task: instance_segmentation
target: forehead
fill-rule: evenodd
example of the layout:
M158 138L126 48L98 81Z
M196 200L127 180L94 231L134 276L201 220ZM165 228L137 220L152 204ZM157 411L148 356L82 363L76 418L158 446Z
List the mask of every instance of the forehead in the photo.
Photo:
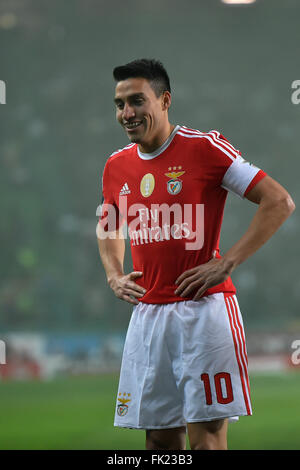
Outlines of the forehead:
M115 91L115 98L125 99L127 97L134 94L142 93L147 96L156 96L152 88L147 79L143 78L128 78L117 83Z

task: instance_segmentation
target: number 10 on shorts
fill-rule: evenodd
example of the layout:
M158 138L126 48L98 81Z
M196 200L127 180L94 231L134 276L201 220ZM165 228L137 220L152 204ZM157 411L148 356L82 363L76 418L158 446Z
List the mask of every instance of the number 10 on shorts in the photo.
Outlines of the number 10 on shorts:
M216 393L217 402L221 404L227 404L233 401L233 393L231 379L230 374L225 372L221 372L214 375L214 385ZM203 381L206 398L206 405L213 405L211 384L209 376L206 372L201 375L201 380ZM226 396L224 396L224 392L226 387ZM222 386L222 380L224 385L224 388Z

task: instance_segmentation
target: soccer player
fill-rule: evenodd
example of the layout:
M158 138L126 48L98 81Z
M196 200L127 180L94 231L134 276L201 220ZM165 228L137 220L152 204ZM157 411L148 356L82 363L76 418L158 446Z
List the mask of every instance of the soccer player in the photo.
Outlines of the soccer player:
M168 74L162 64L157 60L140 59L114 69L116 118L128 136L130 144L112 154L107 160L103 174L103 197L102 212L97 228L99 250L109 285L117 297L134 305L124 347L116 405L115 426L146 430L146 449L185 449L187 431L191 449L227 449L227 424L240 416L252 414L247 364L247 355L243 322L236 295L236 291L230 276L237 267L265 244L293 211L295 206L289 194L282 186L263 171L245 160L219 131L202 132L169 122L168 113L171 103L171 91ZM219 238L224 208L228 190L256 204L258 208L245 234L238 240L234 240L231 248L221 256L219 249ZM125 247L123 225L127 223L134 270L126 274L123 269Z

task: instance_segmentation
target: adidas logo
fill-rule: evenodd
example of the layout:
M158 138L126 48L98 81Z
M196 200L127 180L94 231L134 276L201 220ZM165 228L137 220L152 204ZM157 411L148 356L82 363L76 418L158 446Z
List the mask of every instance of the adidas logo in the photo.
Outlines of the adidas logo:
M129 188L127 183L125 183L120 191L120 195L126 195L131 193L130 189Z

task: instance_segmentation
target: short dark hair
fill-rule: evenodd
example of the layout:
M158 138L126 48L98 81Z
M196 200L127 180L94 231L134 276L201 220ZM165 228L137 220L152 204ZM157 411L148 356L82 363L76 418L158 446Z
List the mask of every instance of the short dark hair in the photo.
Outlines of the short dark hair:
M169 77L163 65L160 61L153 59L138 59L121 66L114 67L113 74L115 81L120 81L125 80L129 78L143 78L147 79L150 83L157 97L159 97L163 92L167 91L171 92L170 82Z

